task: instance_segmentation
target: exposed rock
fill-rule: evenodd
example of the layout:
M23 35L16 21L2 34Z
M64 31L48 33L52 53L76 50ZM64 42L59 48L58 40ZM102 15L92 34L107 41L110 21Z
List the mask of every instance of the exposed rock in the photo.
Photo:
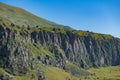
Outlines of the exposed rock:
M64 57L62 57L62 61L63 59L64 61L66 56L68 60L69 60L73 62L73 63L77 63L80 66L84 68L92 67L92 66L96 67L111 65L116 65L120 64L119 59L120 61L120 41L117 39L113 37L112 37L109 39L96 40L94 37L90 36L83 36L83 37L76 35L69 31L66 32L66 34L63 34L59 32L60 33L53 33L45 31L40 31L36 33L34 31L31 35L33 42L42 44L43 46L46 45L51 52L57 54L60 52L58 51L59 52L54 51L57 49L55 48L60 49L62 50L62 54L65 54L65 57ZM52 47L49 45L58 46L56 47ZM53 50L50 49L52 48Z
M105 35L101 35L102 38L101 39L97 39L91 35L95 33L89 33L89 35L85 36L81 36L76 33L74 33L71 31L63 31L65 32L58 31L61 29L51 31L43 30L42 29L38 30L32 30L29 32L25 29L21 29L21 31L16 31L18 30L13 29L15 25L11 28L1 25L0 26L0 67L4 68L7 72L13 75L21 75L21 76L25 74L29 71L34 69L35 70L37 66L35 65L39 64L46 65L50 65L64 69L65 69L65 66L68 61L80 67L87 68L92 67L96 67L114 65L119 65L120 63L120 39L118 39L113 37L107 38L103 36ZM33 45L35 48L40 49L36 46L43 47L44 47L46 51L48 51L53 54L52 56L45 54L37 54L37 51L33 54L31 49L29 47L29 43ZM45 77L44 77L42 72L39 69L38 71L38 76L39 80L44 80ZM80 73L76 70L72 68L71 71L72 74ZM36 56L33 55L36 54L38 55ZM39 46L39 44L41 45L43 46Z
M38 80L45 80L45 78L42 71L38 70Z

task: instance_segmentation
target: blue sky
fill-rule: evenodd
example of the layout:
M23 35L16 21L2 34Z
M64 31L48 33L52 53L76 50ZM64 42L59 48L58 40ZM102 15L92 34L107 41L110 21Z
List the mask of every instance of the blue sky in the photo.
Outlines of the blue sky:
M75 29L80 30L87 30L100 33L110 34L117 37L120 37L120 0L0 0L2 2L12 5L20 7L38 16L54 22L61 24L70 26Z

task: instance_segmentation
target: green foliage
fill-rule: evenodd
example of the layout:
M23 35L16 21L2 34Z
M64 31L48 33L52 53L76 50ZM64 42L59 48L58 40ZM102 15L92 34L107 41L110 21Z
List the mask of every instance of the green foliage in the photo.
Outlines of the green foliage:
M89 36L89 32L87 31L77 31L77 34L80 36Z
M93 32L92 37L98 40L106 40L107 39L108 40L114 38L112 36L107 34L102 34L94 33Z
M103 37L99 34L97 33L93 33L95 34L92 34L92 37L96 39L101 40L102 38Z
M81 37L88 36L93 38L97 40L106 40L113 39L113 37L111 35L107 34L94 33L93 32L85 31L73 31L73 33L77 34Z
M106 39L113 39L113 37L111 35L105 34L102 36Z

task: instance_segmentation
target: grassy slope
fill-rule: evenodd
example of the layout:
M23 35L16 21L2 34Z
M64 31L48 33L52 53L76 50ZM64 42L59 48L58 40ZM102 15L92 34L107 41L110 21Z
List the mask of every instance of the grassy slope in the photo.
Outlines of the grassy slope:
M71 75L70 73L66 72L63 70L56 67L48 66L40 66L41 70L44 72L46 79L47 80L64 80L68 79L73 80L78 80L80 79L76 77Z
M72 63L68 62L67 62L65 70L73 75L77 77L84 76L88 76L92 74L90 73L84 69L79 67L79 66L76 65Z
M90 72L96 75L91 76L91 79L106 80L120 80L120 66L109 66L111 67L106 67L96 68L92 68L88 70Z
M45 80L68 80L66 79L75 80L79 80L80 78L73 76L69 73L64 71L64 70L54 67L50 66L41 66L40 69L44 72L45 78ZM27 73L26 75L22 76L15 76L8 74L10 73L5 72L5 70L1 68L0 71L0 76L3 75L7 75L13 78L11 79L14 80L38 80L36 71L33 70Z
M0 76L5 76L14 77L8 73L2 68L0 68Z
M90 73L94 73L93 74L92 76L88 76L76 77L71 75L70 73L66 72L63 70L56 67L48 66L44 66L40 65L39 68L43 71L46 78L45 80L65 80L69 78L72 80L119 80L120 78L120 66L112 66L108 67L96 68L92 68L88 70ZM31 71L25 75L23 76L13 76L6 72L5 73L4 69L1 68L0 71L0 75L2 74L11 76L12 77L13 77L13 80L37 80L37 75L35 71L33 71L35 70ZM32 79L31 75L35 75L34 76Z
M38 80L37 74L36 71L33 70L29 72L25 75L23 76L16 76L12 79L15 80ZM32 77L32 75L33 75L33 76Z
M61 28L70 29L70 27L56 24L56 23L51 22L42 18L35 16L35 15L28 12L20 8L15 7L11 6L5 4L0 2L0 19L2 19L6 21L6 22L13 23L17 25L22 26L22 25L29 26L27 25L34 27L38 25L42 27L52 27Z

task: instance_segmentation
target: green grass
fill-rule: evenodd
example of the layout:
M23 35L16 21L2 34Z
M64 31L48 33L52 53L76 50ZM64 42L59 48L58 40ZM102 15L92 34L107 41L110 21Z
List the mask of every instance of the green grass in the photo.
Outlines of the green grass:
M76 77L71 75L70 73L66 72L63 70L56 67L48 66L41 66L43 65L39 66L40 68L44 73L46 80L65 80L69 78L71 79L69 80L78 80L80 79Z
M66 71L70 73L74 71L75 72L77 72L72 75L79 77L84 76L88 76L92 74L88 72L84 69L72 63L68 62L67 63L65 69Z
M11 80L38 80L37 74L35 70L32 70L25 75L23 76L14 76L8 73L2 68L0 68L0 77L1 75L6 76L10 76L8 77L13 79ZM0 80L1 80L1 79L0 78Z
M2 75L6 75L12 77L14 77L8 73L2 68L0 68L0 77Z
M31 52L33 56L36 56L34 57L42 55L47 55L51 57L54 57L54 54L47 50L40 44L32 43L28 42L27 45L27 46Z
M15 7L8 5L5 4L0 2L0 19L1 19L9 23L13 23L20 26L25 25L23 26L27 26L30 25L28 26L34 27L38 25L41 27L52 27L59 28L68 29L72 29L70 27L57 24L44 19L36 16L37 15L32 14L29 12L17 7Z
M86 71L88 71L93 74L90 76L84 76L76 77L70 74L70 73L63 70L59 68L51 66L47 66L39 65L37 66L41 71L42 69L44 76L45 74L45 80L67 80L65 79L70 78L70 80L119 80L120 78L120 66L111 66L107 67L95 68L91 68ZM35 70L32 70L25 75L23 76L15 76L11 75L4 70L5 69L0 68L0 75L7 75L13 78L13 80L38 80L37 74ZM68 64L71 65L73 64Z
M119 80L120 78L120 66L109 66L111 67L106 67L96 68L92 68L88 70L89 72L93 73L93 76L89 77L92 79L105 80Z
M83 36L89 36L89 32L85 31L76 31L78 32L75 31L78 35L82 37Z
M36 71L33 70L29 72L25 75L23 76L15 76L13 80L38 80L37 74Z
M81 37L89 36L97 40L104 40L107 39L105 40L113 39L113 37L111 35L107 34L94 33L93 32L85 31L75 31L74 29L73 33L77 34Z

